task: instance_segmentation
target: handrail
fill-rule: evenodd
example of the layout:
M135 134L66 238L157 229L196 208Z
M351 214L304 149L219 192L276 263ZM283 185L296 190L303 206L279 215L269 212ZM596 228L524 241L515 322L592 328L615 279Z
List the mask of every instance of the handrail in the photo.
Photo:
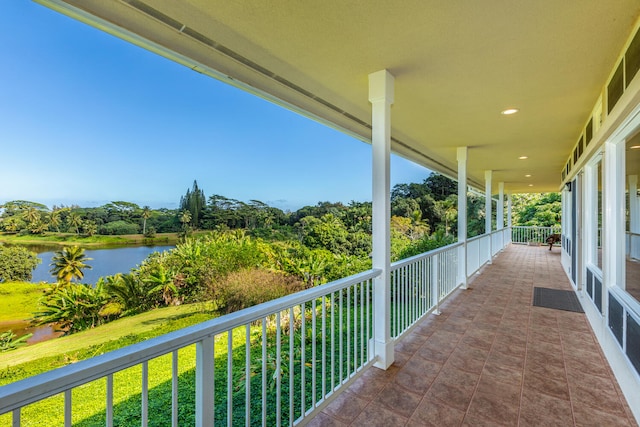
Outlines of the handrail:
M289 295L252 307L157 337L70 365L0 387L0 415L62 392L171 352L213 336L247 324L280 311L379 276L382 271L378 269L374 269L354 275L323 285Z
M456 242L451 244L420 254L391 263L391 271L397 269L415 262L419 260L433 256L449 250L456 247L462 246L464 244L461 242Z

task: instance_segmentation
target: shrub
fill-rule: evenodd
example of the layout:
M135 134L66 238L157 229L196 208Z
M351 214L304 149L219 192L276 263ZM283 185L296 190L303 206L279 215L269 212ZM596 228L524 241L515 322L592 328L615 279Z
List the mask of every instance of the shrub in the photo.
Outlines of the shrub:
M30 281L32 277L32 272L41 261L41 259L37 257L36 253L19 246L13 247L0 247L0 282L15 281Z
M13 350L26 344L26 342L33 334L29 333L18 338L13 331L10 330L5 332L0 333L0 353L6 351Z
M304 283L294 277L280 273L264 269L253 268L255 269L245 269L231 273L217 284L217 296L218 308L221 312L228 313L236 311L284 296L305 289Z
M99 230L99 234L106 235L116 235L135 234L139 234L139 227L137 224L133 224L120 220L118 221L110 222L101 226Z

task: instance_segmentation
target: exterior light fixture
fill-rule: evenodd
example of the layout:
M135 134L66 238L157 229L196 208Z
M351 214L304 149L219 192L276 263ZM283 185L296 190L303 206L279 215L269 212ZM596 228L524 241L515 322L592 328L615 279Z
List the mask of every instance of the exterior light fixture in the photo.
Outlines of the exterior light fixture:
M506 109L501 112L502 115L512 115L520 111L516 108L508 108L510 109Z
M517 159L523 160L528 159L528 156L521 156Z

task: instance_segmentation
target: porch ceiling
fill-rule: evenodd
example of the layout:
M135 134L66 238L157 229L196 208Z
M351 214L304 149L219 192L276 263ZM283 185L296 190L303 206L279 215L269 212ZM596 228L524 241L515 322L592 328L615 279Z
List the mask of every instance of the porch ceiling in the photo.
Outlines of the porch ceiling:
M561 171L640 13L639 0L602 1L598 0L539 0L527 2L496 0L479 2L422 0L396 2L327 0L318 2L192 0L36 0L50 3L68 3L231 78L239 85L247 85L364 140L370 140L371 109L368 100L368 74L386 68L396 77L392 122L393 151L420 164L455 177L456 171L456 146L469 146L468 175L474 185L483 188L484 170L493 170L494 190L501 180L510 192L558 191ZM510 106L521 109L518 114L506 117L499 113ZM528 160L517 160L525 154Z

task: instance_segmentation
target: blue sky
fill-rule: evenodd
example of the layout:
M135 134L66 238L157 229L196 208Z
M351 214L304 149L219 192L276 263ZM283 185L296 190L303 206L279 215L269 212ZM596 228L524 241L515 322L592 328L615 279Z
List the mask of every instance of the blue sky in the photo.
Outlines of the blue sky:
M208 196L218 194L245 201L256 199L280 208L293 210L320 201L342 202L371 200L371 147L367 144L156 55L34 3L23 0L0 1L0 50L2 54L0 73L0 202L21 199L47 204L78 204L82 206L97 206L117 199L155 207L175 208L181 196L195 179ZM428 176L429 170L396 156L392 156L391 184L420 182Z

